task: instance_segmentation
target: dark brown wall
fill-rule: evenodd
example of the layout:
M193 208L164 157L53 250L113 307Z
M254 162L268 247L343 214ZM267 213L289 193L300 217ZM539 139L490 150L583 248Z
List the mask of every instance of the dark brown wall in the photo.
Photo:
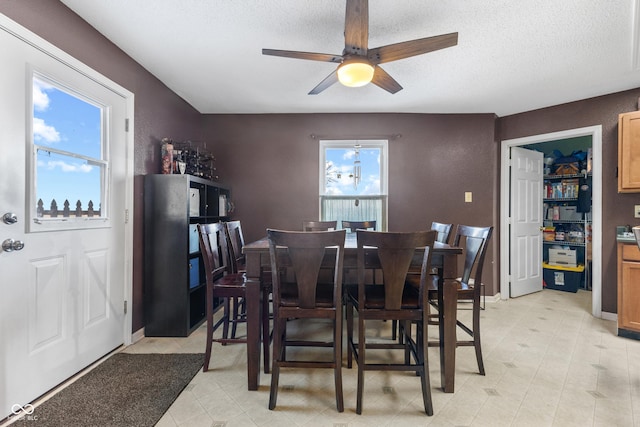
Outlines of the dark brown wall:
M162 83L60 2L49 0L1 0L0 12L7 16L135 94L134 139L135 180L134 185L134 209L133 296L132 307L134 332L144 326L143 297L143 175L159 171L159 140L165 137L177 139L199 139L201 115Z
M318 185L319 139L392 138L389 143L389 231L400 231L429 228L432 221L496 226L498 153L495 138L495 116L491 114L464 115L406 114L292 114L284 115L204 115L203 133L215 152L220 182L230 185L236 209L234 217L242 221L246 240L254 240L265 235L266 228L299 229L304 219L317 219L319 214ZM484 279L490 296L499 291L497 269L498 261L496 233L486 263ZM464 203L464 191L473 191L473 203Z
M312 134L324 138L363 138L401 136L390 141L389 230L399 230L427 227L431 220L498 226L499 184L499 140L601 124L603 128L603 307L604 311L616 313L615 224L638 223L632 217L632 206L640 203L640 195L618 194L615 177L617 148L617 114L636 110L640 89L505 117L496 121L494 115L372 114L243 115L201 115L157 79L59 2L51 0L1 0L0 12L24 26L129 90L135 94L134 274L133 331L145 325L142 304L143 273L143 175L159 171L159 140L164 137L180 140L206 140L216 156L221 182L231 186L237 209L236 217L244 222L248 241L262 236L266 227L298 228L302 219L318 217L318 145ZM485 279L489 296L498 292L498 235L496 231L487 260ZM473 191L474 203L464 204L464 191Z
M602 311L613 313L617 312L617 286L615 225L637 224L638 220L633 218L633 205L640 204L640 194L621 194L617 192L617 148L618 114L637 110L640 88L627 91L505 117L498 119L500 140L509 139L602 124L603 151L602 156L603 185L602 204L603 225L602 236Z

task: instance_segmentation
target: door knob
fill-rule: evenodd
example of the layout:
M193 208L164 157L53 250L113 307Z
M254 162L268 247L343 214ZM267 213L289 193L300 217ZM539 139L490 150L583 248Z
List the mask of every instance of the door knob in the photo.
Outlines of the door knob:
M4 223L7 224L13 224L17 222L18 220L17 215L13 213L9 212L7 213L5 213L2 218Z
M24 247L24 242L23 242L19 240L9 239L5 239L2 243L2 248L5 252L18 251L23 249Z

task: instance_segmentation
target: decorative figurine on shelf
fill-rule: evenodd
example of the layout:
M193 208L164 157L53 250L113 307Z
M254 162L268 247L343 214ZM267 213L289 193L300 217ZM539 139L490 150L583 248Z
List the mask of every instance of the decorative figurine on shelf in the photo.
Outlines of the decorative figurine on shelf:
M162 174L173 174L173 145L168 138L163 138L161 148Z
M206 150L206 144L204 144L204 149L191 141L177 142L165 137L163 141L162 173L187 174L200 177L211 180L218 180L218 175L216 175L216 169L214 166L215 157ZM168 151L170 147L170 155L165 157L165 149Z

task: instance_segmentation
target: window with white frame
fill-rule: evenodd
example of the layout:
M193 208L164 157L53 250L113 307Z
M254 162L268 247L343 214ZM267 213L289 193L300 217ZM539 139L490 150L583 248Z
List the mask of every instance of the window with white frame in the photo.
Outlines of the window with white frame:
M36 223L50 223L55 228L76 228L81 222L86 228L92 219L103 220L106 215L104 203L106 196L106 179L108 175L108 164L103 122L106 118L105 109L81 95L61 86L41 75L34 74L32 90L32 152L33 158L31 171L30 214Z
M342 220L353 221L376 221L378 231L387 231L387 196L388 140L320 140L320 147L319 188L320 202L320 219L324 221L337 220L339 227Z

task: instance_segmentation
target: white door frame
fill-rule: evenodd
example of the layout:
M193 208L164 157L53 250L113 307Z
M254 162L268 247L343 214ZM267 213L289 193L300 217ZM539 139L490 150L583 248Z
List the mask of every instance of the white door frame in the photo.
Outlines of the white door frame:
M510 147L540 143L584 136L592 136L593 164L592 183L593 187L592 198L592 315L599 318L603 317L602 308L602 194L602 125L593 126L506 140L501 141L501 148L500 227L501 231L500 246L500 289L501 299L505 300L509 299L510 241L509 210L510 189L509 170Z
M91 68L24 27L0 13L0 27L13 34L23 41L110 89L125 99L128 121L128 130L126 134L126 157L125 196L126 216L127 220L124 227L125 234L124 239L125 243L124 252L125 268L123 280L124 288L124 297L130 308L133 294L132 286L133 274L133 267L132 262L133 252L133 201L134 163L133 159L134 153L134 125L133 121L134 113L134 94ZM125 315L123 334L123 341L126 346L132 343L132 311L129 307Z

